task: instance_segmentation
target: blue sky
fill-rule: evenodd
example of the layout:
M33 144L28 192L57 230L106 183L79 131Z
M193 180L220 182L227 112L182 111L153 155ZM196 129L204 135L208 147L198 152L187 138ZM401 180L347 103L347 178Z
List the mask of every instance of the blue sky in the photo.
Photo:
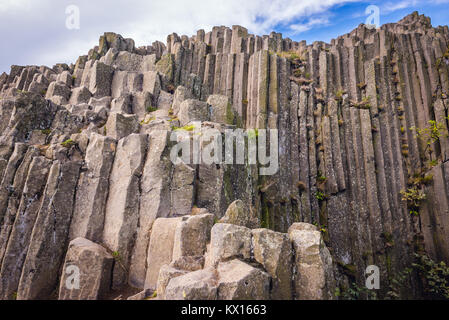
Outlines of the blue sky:
M367 6L371 4L379 7L380 11L380 24L396 22L412 12L415 11L430 17L434 27L449 24L449 1L354 1L336 5L324 13L314 15L317 19L323 17L324 23L311 25L309 30L299 33L292 32L290 26L280 25L275 26L276 29L292 39L297 40L305 40L309 43L318 40L329 42L332 39L351 31L361 23L364 23L367 17L365 10ZM311 18L309 17L302 17L293 22L305 25Z
M350 0L216 0L130 0L126 1L106 0L0 0L0 32L2 43L0 54L0 73L4 71L9 72L10 64L29 65L53 65L59 62L71 63L98 43L99 36L108 30L134 39L137 45L147 45L156 40L165 42L168 34L175 32L179 34L193 35L199 29L211 30L212 26L219 25L231 26L237 24L247 27L251 33L262 35L273 31L282 32L284 36L296 40L305 40L310 43L316 40L326 41L348 32L366 21L365 8L371 4L380 7L380 23L396 22L414 10L431 17L433 26L447 25L449 21L449 0L356 1ZM66 27L67 14L65 9L70 5L76 5L80 13L80 28L71 30Z

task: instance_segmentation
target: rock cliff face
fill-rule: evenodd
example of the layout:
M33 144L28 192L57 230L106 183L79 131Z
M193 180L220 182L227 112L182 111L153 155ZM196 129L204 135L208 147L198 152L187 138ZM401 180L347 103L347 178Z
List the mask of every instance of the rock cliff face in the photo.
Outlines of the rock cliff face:
M363 25L328 44L316 41L312 45L283 38L278 32L262 37L249 34L244 27L214 27L211 32L198 31L194 37L168 35L166 45L157 41L150 46L136 48L133 41L112 33L103 34L97 47L71 65L59 64L52 67L12 66L10 74L0 75L0 299L103 299L145 290L132 298L146 298L156 290L160 299L333 299L337 290L356 282L364 285L367 265L379 266L382 298L393 278L412 263L414 252L425 252L432 258L449 262L449 139L448 135L449 79L449 27L432 28L429 18L414 13L396 23L369 30ZM273 175L260 175L259 166L245 157L243 164L172 163L172 131L184 131L189 144L195 135L191 130L193 122L201 122L202 130L213 128L223 135L227 129L278 129L279 170ZM81 277L78 290L66 284L71 281L70 266L77 266Z

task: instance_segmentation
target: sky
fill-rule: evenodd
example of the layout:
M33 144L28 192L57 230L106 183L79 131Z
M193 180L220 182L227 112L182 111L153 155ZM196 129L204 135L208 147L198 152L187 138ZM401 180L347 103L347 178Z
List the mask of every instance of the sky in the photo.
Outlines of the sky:
M107 0L0 0L0 73L9 72L11 64L22 65L45 65L52 66L57 63L74 63L78 56L85 54L98 43L99 36L106 32L116 32L127 38L133 38L138 46L149 45L156 40L166 42L167 35L175 32L181 35L194 35L199 28L209 32L213 26L220 25L230 26L238 24L248 28L250 33L261 35L276 31L296 41L305 40L309 43L318 40L328 42L332 39L351 31L366 20L369 15L365 11L368 6L373 5L378 6L380 24L395 22L415 10L430 17L434 26L449 24L449 0L356 1L352 0L221 0L132 0L125 1Z

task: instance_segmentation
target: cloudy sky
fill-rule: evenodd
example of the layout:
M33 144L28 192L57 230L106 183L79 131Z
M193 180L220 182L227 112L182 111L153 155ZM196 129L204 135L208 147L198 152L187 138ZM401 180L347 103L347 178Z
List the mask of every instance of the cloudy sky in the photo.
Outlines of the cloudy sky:
M449 24L449 0L356 1L352 0L172 0L130 0L126 1L100 0L0 0L0 32L2 46L0 50L0 72L9 72L11 64L26 65L53 65L58 62L71 63L97 44L99 36L106 31L112 31L134 39L137 46L149 44L153 41L158 40L165 42L168 34L175 32L179 34L194 35L198 29L210 30L214 25L230 26L237 24L247 27L251 33L262 35L274 30L294 40L305 40L309 43L315 40L327 41L351 30L361 23L366 21L365 9L370 5L377 5L380 9L380 24L395 22L407 14L416 10L431 17L433 26ZM79 29L67 29L66 22L72 12L66 13L67 7L75 4L79 10Z

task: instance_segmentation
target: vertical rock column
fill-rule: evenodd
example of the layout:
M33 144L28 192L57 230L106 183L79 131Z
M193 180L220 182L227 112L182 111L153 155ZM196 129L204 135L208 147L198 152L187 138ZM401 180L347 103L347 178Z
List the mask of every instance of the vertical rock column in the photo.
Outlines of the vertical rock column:
M40 209L33 229L28 250L23 268L17 293L17 299L23 300L46 299L51 297L51 295L57 287L59 270L62 264L67 242L68 233L72 216L74 197L79 174L79 170L81 166L80 162L70 161L63 163L55 161L51 167L47 184Z
M149 132L149 144L145 164L143 170L141 181L141 190L139 216L138 226L135 245L132 254L129 275L129 283L136 287L143 288L145 281L147 265L146 260L152 225L156 218L161 217L167 217L170 212L170 182L172 167L172 163L170 159L169 136L169 131L159 129L155 129Z
M102 240L105 209L109 186L109 177L113 162L116 149L116 141L111 138L92 133L90 139L86 152L85 161L85 167L82 168L77 190L73 218L71 223L70 236L70 240L81 237L97 242Z
M113 288L119 288L126 284L130 260L139 218L139 203L140 193L139 182L142 171L143 164L146 156L147 140L147 135L143 134L132 134L118 141L116 154L109 181L109 190L108 199L105 210L105 217L103 235L103 244L112 251L116 253L117 262L114 266L113 275Z
M4 256L0 272L0 297L7 300L14 299L14 295L17 291L23 265L30 243L31 235L34 225L41 203L43 191L46 184L47 178L51 163L49 160L43 157L35 157L31 163L19 207L17 211L18 215L14 223Z

